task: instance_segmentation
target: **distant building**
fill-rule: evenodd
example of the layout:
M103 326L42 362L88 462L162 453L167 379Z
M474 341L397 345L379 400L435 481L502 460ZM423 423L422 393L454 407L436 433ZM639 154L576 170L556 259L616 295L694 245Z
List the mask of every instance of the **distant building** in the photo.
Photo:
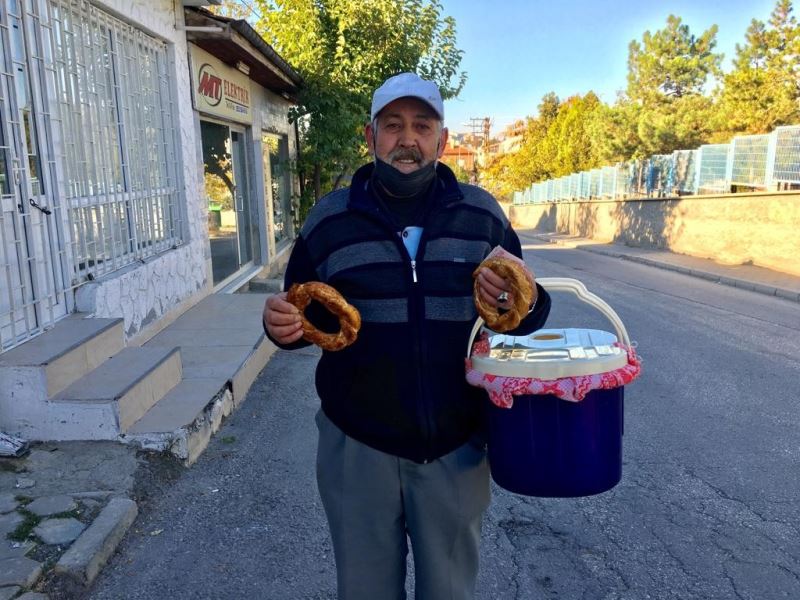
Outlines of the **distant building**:
M521 148L526 128L526 124L524 120L517 120L506 128L501 134L501 138L499 150L499 154L507 154L516 152Z
M476 151L466 145L460 144L455 144L451 145L451 141L447 141L441 161L452 167L456 166L470 173L475 170L476 158Z

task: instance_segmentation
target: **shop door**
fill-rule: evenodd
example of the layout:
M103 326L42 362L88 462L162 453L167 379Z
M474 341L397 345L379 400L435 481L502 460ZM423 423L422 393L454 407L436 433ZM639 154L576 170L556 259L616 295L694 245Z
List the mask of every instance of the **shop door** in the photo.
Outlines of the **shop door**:
M208 227L211 250L213 280L214 286L230 277L253 260L253 225L255 221L252 217L246 155L246 138L243 130L208 121L201 121L201 132L203 148L205 191L208 203Z
M57 257L57 227L54 214L55 195L42 170L41 143L44 127L40 83L41 53L34 51L34 19L27 4L21 0L0 0L0 103L0 270L0 351L20 343L38 333L67 313L66 300Z

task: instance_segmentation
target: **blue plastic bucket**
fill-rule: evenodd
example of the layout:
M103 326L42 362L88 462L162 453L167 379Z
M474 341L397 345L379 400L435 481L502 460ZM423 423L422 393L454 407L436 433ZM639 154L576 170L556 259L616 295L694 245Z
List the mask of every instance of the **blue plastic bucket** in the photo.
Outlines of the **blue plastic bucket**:
M624 394L624 386L610 389L595 389L575 403L552 395L515 395L510 408L500 407L488 400L488 452L492 478L501 487L515 493L543 497L573 497L597 494L613 488L621 479ZM628 355L617 342L630 347L627 331L616 313L603 300L592 294L577 279L549 278L538 280L549 291L569 291L604 314L614 326L617 334L593 329L550 329L537 331L528 336L513 336L489 333L489 352L471 357L472 369L479 373L510 379L536 379L551 381L607 373L627 365ZM479 318L470 338L470 344L483 325Z
M512 492L537 497L576 497L597 494L611 489L620 481L622 473L623 400L624 387L591 391L581 402L569 402L550 395L530 395L516 396L510 409L500 408L489 402L488 422L489 426L488 453L492 478L501 487Z

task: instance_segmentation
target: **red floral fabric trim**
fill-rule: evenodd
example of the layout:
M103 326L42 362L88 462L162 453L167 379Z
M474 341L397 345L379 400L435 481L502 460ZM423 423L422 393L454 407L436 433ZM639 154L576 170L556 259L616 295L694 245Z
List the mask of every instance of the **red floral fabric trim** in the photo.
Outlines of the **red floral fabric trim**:
M483 373L473 369L471 359L466 358L466 379L471 385L485 389L488 393L491 401L500 408L512 408L514 395L553 395L564 400L575 402L582 401L590 391L598 389L611 389L629 384L641 374L641 362L634 349L618 342L613 345L625 349L629 362L624 366L612 371L598 374L569 377L552 380L500 376ZM488 337L484 332L473 346L473 355L488 355L490 351Z

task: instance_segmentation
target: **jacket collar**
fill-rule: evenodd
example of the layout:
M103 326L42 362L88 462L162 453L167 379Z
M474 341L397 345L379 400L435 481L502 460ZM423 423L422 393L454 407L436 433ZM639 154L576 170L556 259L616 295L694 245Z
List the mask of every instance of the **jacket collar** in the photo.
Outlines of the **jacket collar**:
M348 208L362 210L369 212L375 212L381 210L370 188L371 184L371 176L374 169L374 163L370 162L359 168L353 176L350 188ZM443 206L448 206L463 199L463 195L453 171L446 165L439 162L436 169L437 178L434 184L435 188L432 197L434 203Z

